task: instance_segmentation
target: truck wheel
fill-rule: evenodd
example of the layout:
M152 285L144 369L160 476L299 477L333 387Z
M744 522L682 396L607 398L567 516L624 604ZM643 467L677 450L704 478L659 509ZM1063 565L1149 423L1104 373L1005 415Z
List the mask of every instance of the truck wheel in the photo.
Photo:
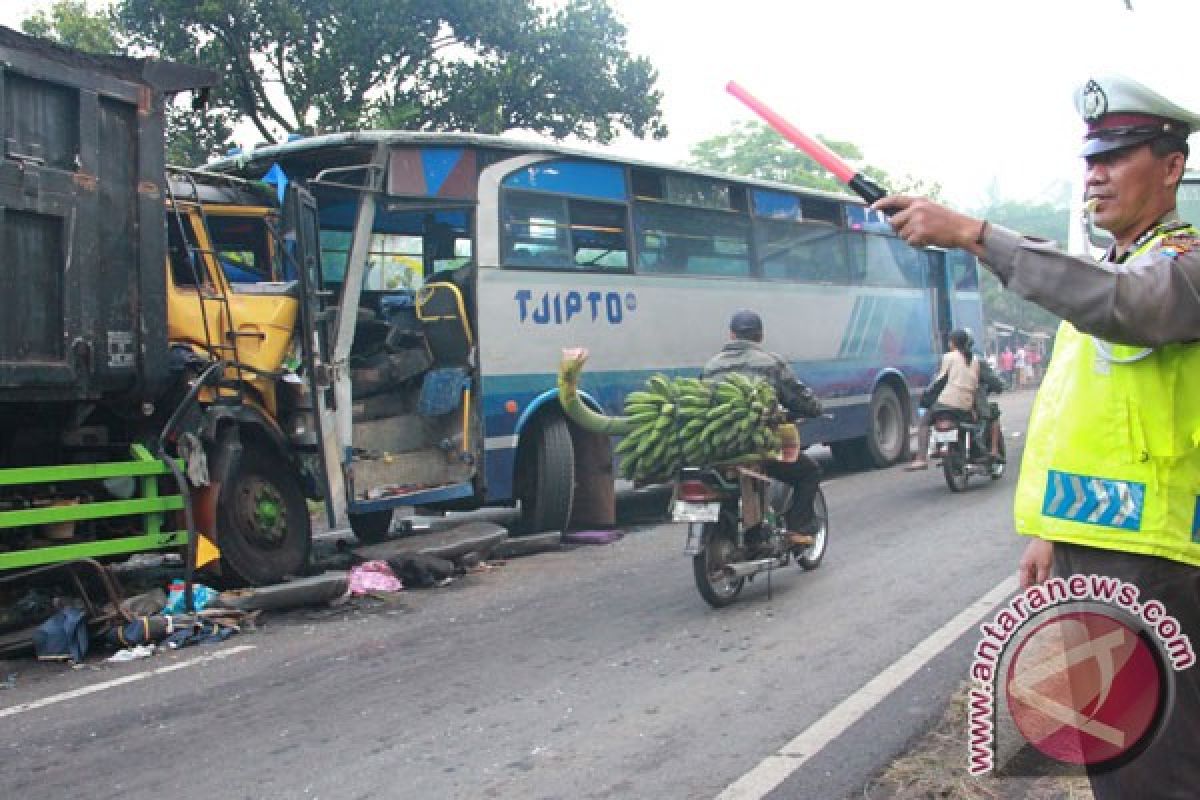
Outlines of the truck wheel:
M217 512L218 539L225 576L244 585L258 586L276 583L290 575L301 575L307 563L311 544L311 529L307 506L296 477L279 458L253 442L244 442L242 453L221 488Z
M387 540L393 517L393 508L380 511L357 513L348 513L349 522L356 538L364 544L375 544Z
M880 384L873 393L870 404L867 435L865 441L867 455L874 466L882 468L893 465L903 458L908 449L909 439L909 425L904 413L904 407L895 389L887 384Z
M517 464L518 497L521 509L521 529L528 533L554 530L565 531L569 522L574 496L574 453L567 421L559 416L546 416L524 435Z

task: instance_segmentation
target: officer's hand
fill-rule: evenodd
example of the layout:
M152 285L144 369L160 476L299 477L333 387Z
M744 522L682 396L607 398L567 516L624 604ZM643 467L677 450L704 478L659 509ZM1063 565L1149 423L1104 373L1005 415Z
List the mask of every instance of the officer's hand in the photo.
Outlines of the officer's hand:
M973 250L983 221L958 213L925 198L893 195L886 197L873 204L871 208L888 214L890 223L900 238L914 246L935 246Z
M1053 561L1053 542L1035 538L1029 542L1020 560L1018 573L1021 587L1025 589L1043 583L1051 577Z

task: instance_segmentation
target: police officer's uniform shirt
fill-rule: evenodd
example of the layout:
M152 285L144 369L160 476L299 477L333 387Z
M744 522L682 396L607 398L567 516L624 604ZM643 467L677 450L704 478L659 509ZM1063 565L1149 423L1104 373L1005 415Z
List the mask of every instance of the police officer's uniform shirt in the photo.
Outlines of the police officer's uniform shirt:
M1155 347L1167 343L1200 339L1200 238L1184 230L1168 236L1162 245L1122 263L1111 261L1100 262L1063 253L1053 243L1021 235L1001 226L989 225L984 240L983 262L1008 289L1071 322L1079 330L1117 343ZM1155 230L1165 226L1183 226L1183 222L1173 210L1160 220Z

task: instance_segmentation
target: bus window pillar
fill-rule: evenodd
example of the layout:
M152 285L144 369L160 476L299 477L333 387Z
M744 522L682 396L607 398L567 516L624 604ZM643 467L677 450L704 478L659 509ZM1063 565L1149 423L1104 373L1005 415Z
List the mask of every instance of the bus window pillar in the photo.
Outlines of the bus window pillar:
M335 377L336 414L338 439L343 448L353 447L352 393L349 358L354 339L359 305L376 211L377 197L387 165L388 147L380 143L366 171L365 185L359 195L357 212L351 240L335 329L332 358Z

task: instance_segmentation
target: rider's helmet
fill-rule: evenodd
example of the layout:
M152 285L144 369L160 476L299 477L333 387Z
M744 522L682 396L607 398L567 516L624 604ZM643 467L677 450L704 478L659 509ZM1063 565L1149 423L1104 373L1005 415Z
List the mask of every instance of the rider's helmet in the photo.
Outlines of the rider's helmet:
M763 325L761 317L755 312L747 309L743 309L736 312L732 317L730 323L730 331L738 338L761 340L763 332Z

